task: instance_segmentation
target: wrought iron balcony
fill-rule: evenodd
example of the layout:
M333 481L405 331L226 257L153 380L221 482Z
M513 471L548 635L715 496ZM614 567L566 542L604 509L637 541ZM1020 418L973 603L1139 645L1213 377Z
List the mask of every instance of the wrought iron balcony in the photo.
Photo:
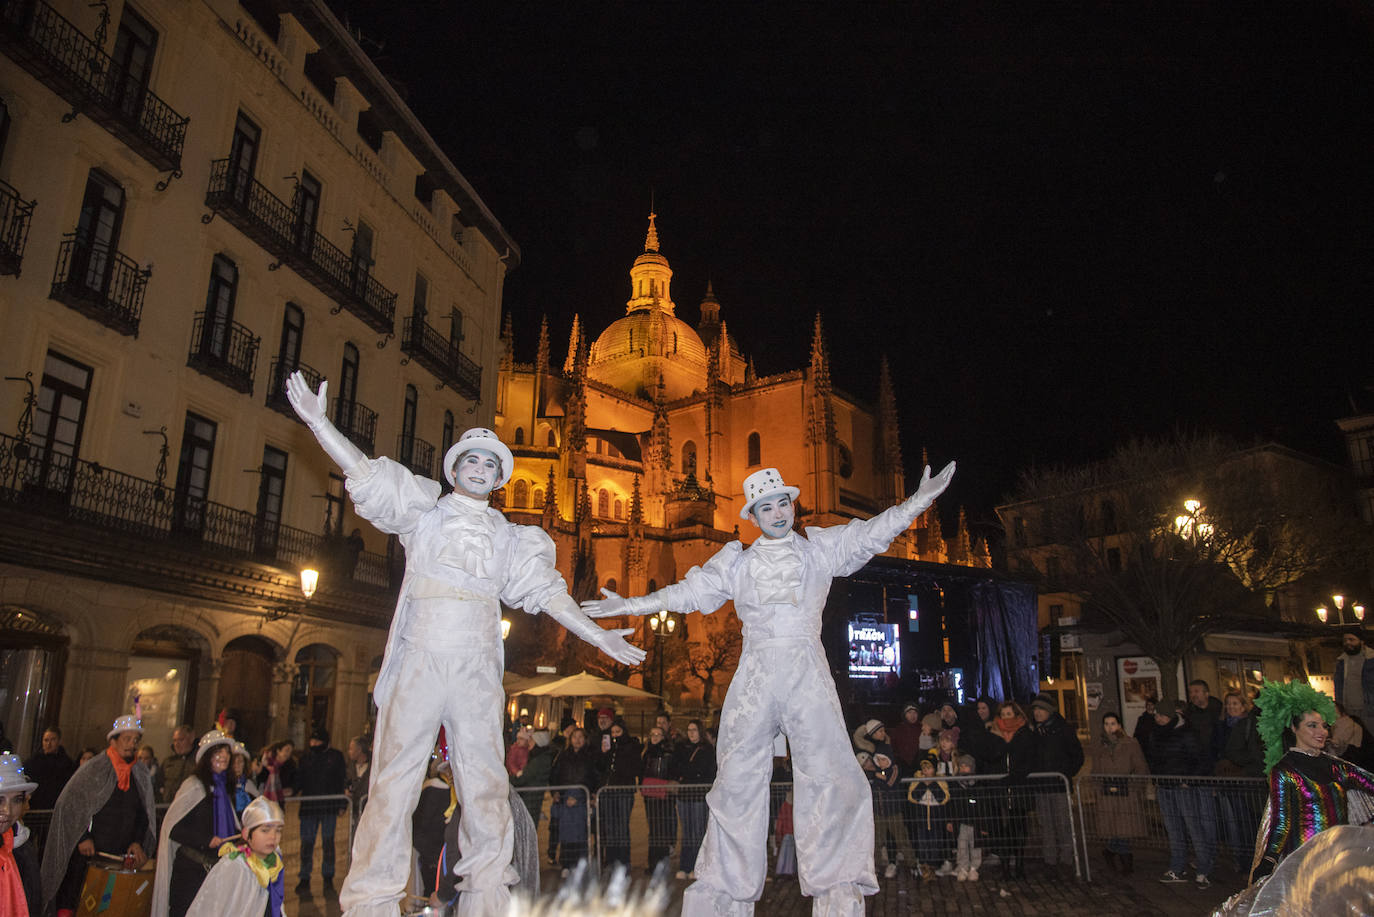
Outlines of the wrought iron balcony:
M481 367L460 352L457 342L450 340L425 321L422 315L413 314L404 320L401 350L434 375L437 379L465 397L476 400L480 395Z
M11 436L0 434L0 506L23 511L24 516L46 517L85 529L133 538L135 545L162 554L175 550L197 551L219 557L234 556L294 571L308 562L328 561L332 552L332 539L304 530L266 521L254 513L178 493L173 488L64 455L49 452ZM363 553L356 564L330 566L329 574L359 584L385 589L392 587L384 555Z
M403 433L398 438L396 460L413 472L424 477L433 477L434 454L435 450L433 445L417 437L408 436Z
M309 282L359 318L377 333L389 335L393 333L396 295L376 280L364 266L300 219L297 211L245 171L231 167L229 159L212 161L205 204Z
M19 192L6 182L0 181L0 275L19 276L31 218L37 200L26 202L20 197Z
M40 0L1 0L0 5L0 48L30 73L72 105L72 114L84 113L130 147L160 171L180 174L181 158L189 118L180 115L138 79L118 65L100 46L54 9Z
M286 394L286 380L294 372L299 371L313 390L317 390L324 378L320 372L299 361L283 361L282 356L274 357L270 365L268 390L266 398L267 406L293 419L300 421Z
M356 400L347 400L336 396L331 403L330 415L335 427L368 456L374 452L377 414L369 408Z
M140 268L132 259L106 245L93 242L76 233L63 236L49 297L123 334L138 336L145 291L151 269Z
M187 365L239 392L252 395L256 361L260 340L242 325L201 311L194 316L192 339Z

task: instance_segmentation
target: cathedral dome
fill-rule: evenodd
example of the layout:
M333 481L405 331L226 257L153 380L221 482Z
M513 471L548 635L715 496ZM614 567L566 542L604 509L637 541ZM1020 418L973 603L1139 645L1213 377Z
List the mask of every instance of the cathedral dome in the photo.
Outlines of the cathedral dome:
M588 370L591 377L633 394L651 397L660 377L664 380L666 397L670 400L690 394L705 387L708 357L706 348L698 334L690 325L663 310L639 309L615 321L599 335L589 352Z

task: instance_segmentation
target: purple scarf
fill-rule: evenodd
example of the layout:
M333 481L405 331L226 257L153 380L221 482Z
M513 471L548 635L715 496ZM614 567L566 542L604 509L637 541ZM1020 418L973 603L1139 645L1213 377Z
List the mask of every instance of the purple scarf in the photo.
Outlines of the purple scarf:
M284 884L285 872L283 868L268 885L269 899L269 907L268 914L272 917L279 917L282 913L282 909L284 898ZM273 857L277 857L281 855L274 852Z
M226 772L212 774L212 797L213 831L214 835L225 840L232 840L238 832L231 798L226 785Z

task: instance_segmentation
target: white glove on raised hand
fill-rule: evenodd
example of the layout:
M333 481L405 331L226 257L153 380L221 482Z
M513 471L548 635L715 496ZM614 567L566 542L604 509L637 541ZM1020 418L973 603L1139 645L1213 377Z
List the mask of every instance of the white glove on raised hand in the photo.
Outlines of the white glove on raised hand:
M589 600L581 603L582 610L589 618L601 618L632 615L639 616L654 613L662 606L648 596L633 598L623 597L604 587L600 591L607 598L603 600Z
M947 489L952 480L956 465L952 460L932 479L930 466L925 466L920 484L916 492L907 499L908 506L914 513L918 514L933 504L936 498Z
M327 381L321 382L318 392L313 392L300 371L296 371L288 376L285 386L288 400L298 415L310 429L326 453L347 473L366 460L366 455L359 449L330 422L327 415Z

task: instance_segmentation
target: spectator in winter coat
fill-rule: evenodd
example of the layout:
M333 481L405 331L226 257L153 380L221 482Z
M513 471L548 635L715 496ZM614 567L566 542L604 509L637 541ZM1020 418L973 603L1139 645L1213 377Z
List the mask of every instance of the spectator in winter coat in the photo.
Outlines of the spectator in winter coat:
M670 775L677 783L690 786L678 791L678 817L682 824L682 839L677 879L693 878L696 861L705 832L707 818L706 791L715 779L717 770L715 750L705 739L703 723L696 719L689 721L684 741L678 744L670 768Z
M950 799L948 782L935 780L934 762L927 757L920 762L916 780L909 785L907 798L910 803L917 807L917 864L915 872L922 879L934 879L936 872L934 864L949 860L950 843L948 839L946 809Z
M889 731L890 742L903 775L909 775L915 771L917 761L921 754L920 743L922 728L919 706L914 702L909 702L904 705L901 721Z
M172 752L162 760L163 779L162 794L159 802L169 803L174 800L181 783L195 772L196 735L192 727L188 724L177 726L172 735Z
M1033 732L1035 739L1035 772L1063 774L1071 782L1083 766L1084 753L1075 731L1060 715L1053 697L1042 693L1032 702ZM1041 833L1045 864L1052 867L1059 864L1069 867L1074 865L1071 822L1062 780L1046 780L1036 798L1037 812Z
M1138 716L1131 735L1140 743L1148 762L1150 761L1150 747L1149 736L1155 725L1154 718L1157 702L1154 697L1147 696L1144 700L1145 711Z
M888 845L891 841L898 853L907 863L916 863L916 858L902 819L905 793L899 782L900 770L893 758L889 745L880 745L872 756L872 770L866 770L872 792L876 831L875 846L879 859L886 860L884 878L894 878L897 871L896 858L889 859Z
M1004 877L1024 878L1024 849L1028 832L1028 812L1030 805L1027 793L1028 775L1035 770L1036 751L1035 740L1022 709L1014 702L1005 701L999 706L993 734L1003 746L993 773L1007 774L997 800L1001 816L996 845L1001 858Z
M61 742L62 734L59 728L52 726L45 730L41 739L40 751L26 761L23 768L30 781L36 784L38 788L27 798L30 808L41 810L52 809L63 788L76 770L77 765L67 754Z
M1101 795L1097 809L1099 833L1108 837L1104 855L1108 864L1123 875L1130 875L1133 870L1132 839L1145 836L1146 828L1141 801L1146 791L1146 780L1121 779L1135 775L1147 775L1149 771L1140 742L1125 733L1119 715L1108 711L1102 718L1103 732L1095 748L1093 769Z
M1180 717L1156 710L1155 727L1151 730L1149 759L1154 773L1170 777L1156 780L1157 801L1164 821L1170 852L1169 867L1159 881L1166 883L1186 883L1185 871L1188 860L1188 845L1191 840L1197 865L1196 883L1202 888L1210 885L1209 875L1214 864L1217 830L1214 801L1211 790L1187 779L1210 773L1209 757L1199 743L1196 732Z
M1264 747L1258 730L1257 713L1241 692L1229 692L1224 699L1224 714L1215 727L1212 744L1215 761L1213 772L1218 777L1264 777ZM1252 854L1266 795L1261 789L1227 781L1218 783L1215 790L1220 814L1219 833L1239 868L1245 867Z
M334 834L338 816L344 811L345 805L335 800L302 803L299 808L300 828L300 878L295 890L299 894L309 895L315 837L318 833L322 839L321 872L325 893L333 893L334 857L335 851ZM338 796L344 793L348 780L343 753L329 746L329 732L322 727L316 727L310 736L309 747L296 770L294 788L297 795L303 797Z
M550 785L552 768L556 753L550 743L550 736L547 729L540 729L531 733L532 744L523 771L511 775L510 781L513 786L520 790L520 796L531 816L532 821L537 828L542 815L544 792L536 792L524 788L544 787Z
M1200 678L1189 682L1188 691L1189 701L1185 709L1186 724L1197 736L1199 744L1210 765L1216 760L1212 743L1215 729L1224 712L1221 701L1211 696L1208 683Z
M603 864L622 863L628 868L630 860L630 843L629 822L636 794L634 789L642 772L641 747L638 739L628 733L623 719L616 718L609 728L609 749L600 754L599 767L602 787L620 787L600 794L601 818L599 840L603 847Z
M645 873L651 875L657 865L668 858L677 835L677 818L674 802L669 796L671 748L663 725L655 725L650 731L648 740L644 745L641 762L641 791L644 801L648 833L648 865Z
M574 866L587 855L588 832L587 817L589 803L588 794L593 793L600 787L596 753L588 744L585 730L575 726L569 734L567 747L559 754L553 765L551 777L552 785L559 786L568 785L586 787L586 791L579 789L567 789L555 793L551 818L557 821L563 877L567 877Z
M982 860L981 845L989 839L992 828L991 821L996 815L991 811L990 785L973 780L955 780L949 782L951 797L948 814L950 820L949 827L955 839L955 876L958 881L978 881ZM970 754L957 757L958 776L969 777L975 773L976 761Z

